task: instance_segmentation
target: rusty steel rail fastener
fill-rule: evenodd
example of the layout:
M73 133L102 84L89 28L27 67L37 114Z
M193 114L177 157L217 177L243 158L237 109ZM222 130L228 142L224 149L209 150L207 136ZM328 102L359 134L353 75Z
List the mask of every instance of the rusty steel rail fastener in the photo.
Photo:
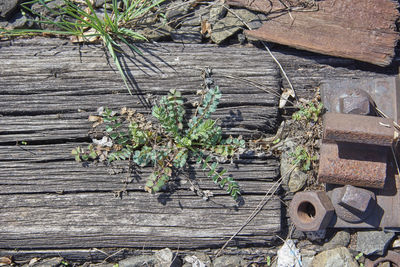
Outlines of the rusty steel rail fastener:
M391 262L392 263L396 266L399 267L400 265L400 254L393 251L388 251L386 256L382 257L379 258L373 261L368 259L366 259L365 263L365 267L374 267L378 266L379 263L387 262Z
M305 231L317 231L326 228L329 224L334 215L334 208L329 198L325 192L321 191L308 191L306 192L300 192L296 193L291 202L289 208L289 213L292 220L298 230Z
M323 139L329 141L357 143L385 146L392 146L395 135L395 130L391 119L376 117L359 115L334 113L326 113L324 117L324 126Z
M362 188L352 188L347 192L342 191L344 187L339 188L338 185L330 184L326 184L326 188L327 194L330 198L335 209L336 216L331 221L329 227L336 228L369 228L393 230L399 231L400 227L400 209L398 208L400 205L400 179L395 173L395 168L391 158L389 156L387 174L387 179L383 189L370 188L371 193L358 191ZM344 202L353 206L352 212L343 208ZM367 207L364 214L353 212L356 210L363 210ZM352 196L346 197L346 193L356 193ZM356 199L363 203L352 204ZM371 198L368 205L368 194L371 194ZM355 194L363 195L361 198ZM342 199L342 192L345 197ZM372 193L375 197L373 200Z
M397 122L400 118L400 86L399 75L391 76L379 78L368 78L356 79L352 78L348 79L331 79L323 81L321 88L321 96L324 106L329 112L346 113L345 109L340 107L340 98L344 98L348 96L353 96L366 95L362 93L360 95L358 91L364 91L372 98L375 106L390 118ZM356 98L356 102L360 100ZM360 111L365 112L365 110L361 110Z
M348 114L369 115L374 115L375 111L374 107L375 105L371 97L368 93L363 90L359 89L354 89L352 90L348 89L343 93L337 96L338 102L338 109L340 113Z
M332 191L331 198L332 203L335 209L336 215L344 221L354 223L358 223L362 221L368 217L372 212L375 207L376 203L376 198L374 192L363 188L360 188L349 185L338 188L336 188Z
M385 147L371 146L364 146L359 144L341 143L323 143L320 150L320 159L319 164L318 179L320 182L336 184L360 186L364 187L383 188L384 186L387 175L387 160L389 149Z

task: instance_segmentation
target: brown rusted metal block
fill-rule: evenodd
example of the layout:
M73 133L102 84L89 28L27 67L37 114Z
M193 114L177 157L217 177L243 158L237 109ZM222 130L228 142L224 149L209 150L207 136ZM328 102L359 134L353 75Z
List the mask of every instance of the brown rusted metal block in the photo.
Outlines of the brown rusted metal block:
M329 198L325 192L321 191L309 191L307 192L302 192L296 193L290 204L289 209L289 213L292 220L298 230L305 231L316 231L321 229L325 229L329 224L331 220L334 215L334 208Z
M324 128L323 139L331 141L367 144L383 146L392 146L395 136L395 132L392 121L391 119L376 117L351 114L330 113L326 113L324 117Z
M320 182L346 185L348 184L356 186L379 188L383 188L384 186L387 174L387 155L389 150L385 147L381 147L346 143L325 143L321 145L318 178Z
M282 44L319 53L342 57L355 59L383 66L389 65L395 54L394 48L399 38L395 23L399 16L397 1L387 0L333 0L317 1L319 11L309 12L291 12L278 15L274 12L270 13L274 6L279 6L278 0L266 1L263 7L259 0L253 5L251 1L247 3L243 0L229 0L229 4L245 6L251 9L267 13L267 19L259 29L244 31L248 37Z

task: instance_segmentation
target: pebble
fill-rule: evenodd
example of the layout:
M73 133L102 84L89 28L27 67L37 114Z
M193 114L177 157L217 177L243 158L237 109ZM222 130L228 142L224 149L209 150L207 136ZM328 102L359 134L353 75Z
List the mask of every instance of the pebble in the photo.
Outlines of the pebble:
M388 246L392 239L394 238L395 234L390 232L386 233L383 231L363 231L357 233L357 251L361 252L365 255L371 255L373 254L383 256L386 252Z
M212 262L210 258L206 253L198 252L191 255L187 255L184 259L185 265L184 263L183 267L210 267L212 264Z
M214 258L213 265L215 267L238 267L247 266L246 262L239 256L232 256L224 255L226 256L221 256L215 259Z
M154 266L156 262L156 258L152 255L144 255L140 256L135 256L129 257L123 260L118 263L118 267L135 267L150 266Z
M359 267L358 263L357 263L352 255L348 249L344 247L341 247L333 249L325 251L324 251L315 256L312 262L310 267L339 267L337 266L344 267Z
M0 17L5 18L7 19L11 17L13 13L16 9L20 1L18 0L0 0Z
M324 244L322 247L323 250L328 250L333 249L339 247L346 247L349 245L350 241L350 237L351 237L349 233L345 231L338 231L331 239L331 240Z

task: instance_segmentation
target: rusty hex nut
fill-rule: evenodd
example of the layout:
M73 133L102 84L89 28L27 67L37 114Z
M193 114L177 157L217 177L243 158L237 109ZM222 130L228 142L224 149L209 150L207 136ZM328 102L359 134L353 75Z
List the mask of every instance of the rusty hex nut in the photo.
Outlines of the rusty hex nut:
M366 91L359 89L348 89L345 93L339 96L339 109L341 113L349 114L368 115L372 115L375 113L373 101L371 97Z
M305 231L316 231L327 228L331 220L334 215L334 208L329 198L325 192L321 191L310 191L306 192L300 192L295 195L292 200L289 207L289 214L292 221L295 225L298 230Z

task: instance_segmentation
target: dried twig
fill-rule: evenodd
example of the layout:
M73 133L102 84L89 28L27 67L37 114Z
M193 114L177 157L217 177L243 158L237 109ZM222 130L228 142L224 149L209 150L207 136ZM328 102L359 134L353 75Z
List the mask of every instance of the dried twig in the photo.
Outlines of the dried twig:
M231 241L252 221L272 197L277 190L281 184L284 178L286 178L297 166L295 165L282 175L280 179L278 179L266 193L263 198L259 203L257 206L249 216L245 222L229 239L218 252L216 256L218 257L226 247L229 243Z

